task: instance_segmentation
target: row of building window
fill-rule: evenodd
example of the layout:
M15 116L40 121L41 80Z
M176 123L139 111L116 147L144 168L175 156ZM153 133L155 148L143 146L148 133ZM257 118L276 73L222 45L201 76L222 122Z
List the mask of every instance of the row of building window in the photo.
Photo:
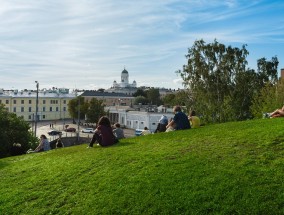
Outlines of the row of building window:
M29 115L28 119L29 117L29 120L33 120L31 119L35 120L32 118L35 116ZM44 115L42 115L42 119L46 119L46 116Z
M58 100L50 100L50 104L58 104ZM17 100L14 99L13 102L13 104L17 104ZM9 104L9 100L5 100L5 104ZM32 104L32 100L28 100L28 104ZM25 102L25 100L21 100L21 104L24 104ZM44 105L45 103L46 105L46 100L42 100ZM63 104L66 104L66 100L63 100ZM2 100L0 100L0 104L2 104ZM3 102L4 104L4 99Z
M13 109L13 112L17 112L17 108L15 106ZM32 112L32 107L29 107L28 110L28 112ZM25 111L24 107L21 107L21 112L25 112ZM42 110L42 112L45 112L46 111L46 107L43 107ZM56 107L55 110L57 113L59 111L59 107ZM65 112L67 110L66 107L63 107L63 111ZM52 106L51 108L50 106L49 111L52 112L53 110Z

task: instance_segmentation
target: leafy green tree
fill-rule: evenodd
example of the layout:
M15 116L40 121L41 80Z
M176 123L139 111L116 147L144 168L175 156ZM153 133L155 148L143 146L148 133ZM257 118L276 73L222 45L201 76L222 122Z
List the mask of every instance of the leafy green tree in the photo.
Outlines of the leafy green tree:
M134 104L137 105L141 103L143 105L145 105L149 103L148 99L142 96L137 96L134 100Z
M83 97L79 96L69 101L68 106L68 111L70 115L73 119L73 121L78 118L78 113L80 109L80 119L84 119L85 116L88 110L89 106L90 105L86 102L85 102ZM79 101L80 99L80 103Z
M270 83L275 84L278 80L278 76L277 69L279 62L277 57L275 56L276 57L272 57L270 61L266 60L266 58L262 58L257 60L258 76L259 84L262 88L267 83Z
M269 62L264 58L258 60L258 72L248 68L246 59L249 53L244 45L240 48L230 46L226 46L217 42L215 39L213 43L206 44L203 40L195 41L195 42L189 50L187 56L188 64L184 66L182 71L177 71L181 76L183 80L183 84L188 88L193 100L191 105L200 113L201 111L205 121L216 122L222 122L236 120L243 120L253 117L250 107L254 98L266 83L275 84L277 79L277 72L278 60L275 56Z
M176 104L175 101L175 94L171 93L173 94L169 94L165 95L165 96L162 100L162 102L165 106L170 107L174 106Z
M237 73L233 82L233 87L231 93L232 96L230 96L231 111L230 116L227 121L232 120L243 120L248 119L253 117L253 113L252 115L250 108L251 107L253 98L258 91L259 91L259 87L257 79L257 73L253 70L249 69L245 71L240 71Z
M153 87L151 88L146 91L147 97L147 98L149 102L150 103L154 105L160 105L161 103L159 89L153 88Z
M217 42L216 40L212 43L207 44L203 40L195 41L194 45L189 49L187 57L189 63L183 67L183 71L177 71L183 79L185 87L186 85L192 93L195 101L195 108L198 112L202 111L207 121L213 121L222 122L227 120L227 116L222 107L225 99L229 102L228 98L232 97L233 82L238 72L245 72L245 67L247 63L246 58L248 52L245 47L245 44L241 49L223 45ZM227 103L227 105L231 102Z
M140 96L147 97L147 95L145 91L141 88L136 89L138 90L132 95L135 97Z
M95 123L98 122L98 121L100 117L106 115L106 111L105 113L104 108L103 101L99 100L95 98L92 98L89 103L88 106L89 107L86 114L87 120L87 122L91 122Z
M188 90L184 90L177 92L175 95L175 97L173 101L174 102L173 107L174 105L185 106L187 110L192 109L194 109L195 104L194 103L191 92Z
M9 156L10 150L14 143L20 143L24 151L26 151L30 148L34 147L38 142L38 139L35 137L33 135L30 131L30 127L29 123L25 121L22 117L18 117L16 114L8 112L4 105L0 105L0 157L2 157Z

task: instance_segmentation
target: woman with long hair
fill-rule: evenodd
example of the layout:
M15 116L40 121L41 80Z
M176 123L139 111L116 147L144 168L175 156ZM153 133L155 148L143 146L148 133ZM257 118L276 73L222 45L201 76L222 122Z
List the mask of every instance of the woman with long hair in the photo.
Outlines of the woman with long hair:
M107 116L103 116L99 119L98 124L98 125L94 133L93 137L90 143L89 144L88 148L91 147L93 147L93 145L96 141L100 146L106 147L104 146L110 146L118 142L118 141L114 135L113 132L110 121Z
M50 146L50 144L46 136L42 134L40 137L40 142L36 149L34 150L30 149L26 152L28 153L37 152L47 151L51 149Z

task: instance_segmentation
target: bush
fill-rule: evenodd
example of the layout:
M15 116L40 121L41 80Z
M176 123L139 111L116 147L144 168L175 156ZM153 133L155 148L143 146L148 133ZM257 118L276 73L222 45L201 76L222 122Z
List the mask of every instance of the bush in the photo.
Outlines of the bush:
M38 138L34 137L32 133L29 131L30 127L29 123L25 121L22 117L18 117L17 115L13 113L9 113L4 107L2 104L0 107L0 158L5 157L11 155L11 150L13 149L13 145L16 143L21 145L22 149L22 150L26 151L30 148L33 147L38 144Z

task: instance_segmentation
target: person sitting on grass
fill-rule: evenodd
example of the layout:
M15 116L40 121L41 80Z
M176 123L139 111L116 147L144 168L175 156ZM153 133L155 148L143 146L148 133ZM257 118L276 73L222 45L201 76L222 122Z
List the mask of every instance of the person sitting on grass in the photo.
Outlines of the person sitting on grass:
M192 110L188 118L189 118L190 123L192 128L196 128L200 127L200 120L198 116L196 116L196 112L193 110Z
M280 109L278 109L271 113L268 113L268 116L272 118L280 117L284 117L284 104L283 107Z
M42 134L40 137L40 143L35 150L30 149L26 152L28 153L37 152L47 151L50 150L50 144L46 136Z
M175 124L175 130L191 129L190 123L186 114L181 111L181 107L180 106L176 106L173 108L173 112L175 113L174 117L172 121L168 123L167 128L167 129Z
M167 116L163 115L162 116L160 119L156 129L154 133L163 132L167 131L166 130L166 127L168 123L168 119Z
M56 148L60 148L64 147L64 145L61 138L62 134L59 134L59 137L56 143Z
M96 129L94 132L93 138L89 144L88 148L93 147L93 145L96 141L100 146L103 146L104 147L113 145L118 142L118 139L114 136L111 125L110 121L107 116L104 116L99 119L97 128Z
M172 123L171 122L173 121L173 118L171 118L169 123L171 123L170 125L170 126L167 127L165 132L175 131L173 130L175 130L175 126L176 126L174 122Z
M144 127L144 129L141 133L142 136L145 135L151 134L151 131L147 128L149 127Z
M121 128L119 123L115 123L114 125L115 129L114 127L113 132L117 139L121 139L125 138L123 129Z

